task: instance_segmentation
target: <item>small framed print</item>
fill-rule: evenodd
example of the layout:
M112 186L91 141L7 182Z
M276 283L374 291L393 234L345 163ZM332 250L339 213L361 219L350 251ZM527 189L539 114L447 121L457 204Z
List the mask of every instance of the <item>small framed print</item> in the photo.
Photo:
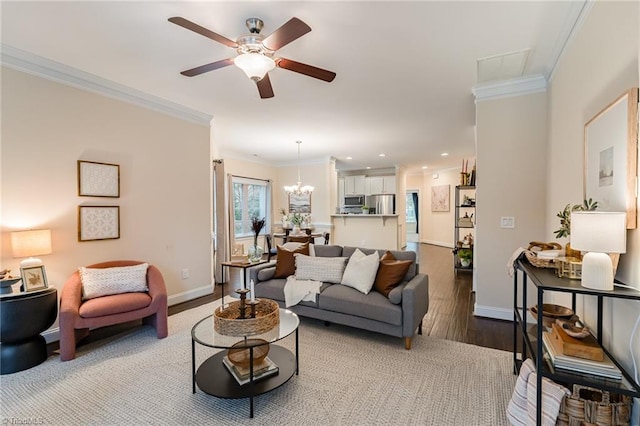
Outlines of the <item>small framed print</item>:
M78 160L78 195L82 196L119 198L119 165L114 164L94 162Z
M24 288L24 291L28 292L47 288L47 282L45 270L44 265L21 268L21 275Z
M311 213L311 194L295 194L291 193L293 194L289 194L289 213Z
M78 219L78 241L86 241L99 240L116 239L120 238L119 213L119 206L79 206Z

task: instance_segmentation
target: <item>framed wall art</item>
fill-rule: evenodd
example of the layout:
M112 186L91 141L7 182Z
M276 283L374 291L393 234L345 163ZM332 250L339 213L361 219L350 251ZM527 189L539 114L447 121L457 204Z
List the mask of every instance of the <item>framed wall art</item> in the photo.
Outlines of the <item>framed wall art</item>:
M116 239L120 238L119 213L119 206L79 206L78 219L78 240L81 241Z
M637 202L636 181L638 173L637 155L638 145L638 88L632 88L620 96L586 123L584 129L584 199L591 198L599 203L599 210L627 212L627 229L635 229L637 225Z
M118 198L120 196L119 191L119 165L115 164L102 163L78 160L77 164L78 168L78 195L82 196Z
M44 265L39 265L41 266L36 266L21 268L21 275L25 293L26 292L33 291L47 288L47 280Z
M441 185L439 186L432 186L431 191L431 212L450 212L450 185Z
M297 194L289 193L289 213L311 213L311 193L307 194Z

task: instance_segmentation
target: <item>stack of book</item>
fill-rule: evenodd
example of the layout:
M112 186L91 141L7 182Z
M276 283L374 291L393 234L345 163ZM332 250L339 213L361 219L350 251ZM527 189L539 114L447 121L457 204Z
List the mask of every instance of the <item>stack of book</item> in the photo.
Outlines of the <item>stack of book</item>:
M595 352L591 351L584 351L577 354L582 356L568 355L563 350L563 340L558 335L561 331L554 323L553 332L543 331L543 342L551 362L555 369L569 371L578 373L603 377L616 380L621 380L622 376L621 372L606 354L602 351L600 356L590 356ZM590 359L590 358L599 358L602 360Z
M279 370L277 365L266 356L261 362L254 365L253 372L253 382L278 374ZM244 385L250 382L250 367L243 367L233 364L226 355L223 359L223 363L232 376L233 376L239 385Z

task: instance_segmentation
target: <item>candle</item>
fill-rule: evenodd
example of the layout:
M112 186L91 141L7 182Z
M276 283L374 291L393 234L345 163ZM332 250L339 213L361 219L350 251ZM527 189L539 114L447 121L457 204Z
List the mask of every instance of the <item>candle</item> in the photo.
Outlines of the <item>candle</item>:
M252 278L250 282L250 283L251 301L254 302L255 300L254 282Z

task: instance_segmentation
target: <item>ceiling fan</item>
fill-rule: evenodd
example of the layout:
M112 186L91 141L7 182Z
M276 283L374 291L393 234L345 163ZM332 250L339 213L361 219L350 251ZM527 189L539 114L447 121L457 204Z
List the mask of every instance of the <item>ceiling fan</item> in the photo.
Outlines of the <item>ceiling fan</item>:
M250 18L246 20L246 25L251 33L240 36L236 42L181 17L172 17L167 20L175 24L230 47L236 49L238 56L218 61L180 72L185 76L192 77L234 64L243 70L248 77L255 81L261 98L270 98L274 96L273 90L268 73L276 67L285 69L328 82L332 82L337 75L333 72L281 57L273 57L276 51L307 33L311 31L310 27L298 18L292 18L268 36L263 36L260 32L263 27L263 21L257 18Z

